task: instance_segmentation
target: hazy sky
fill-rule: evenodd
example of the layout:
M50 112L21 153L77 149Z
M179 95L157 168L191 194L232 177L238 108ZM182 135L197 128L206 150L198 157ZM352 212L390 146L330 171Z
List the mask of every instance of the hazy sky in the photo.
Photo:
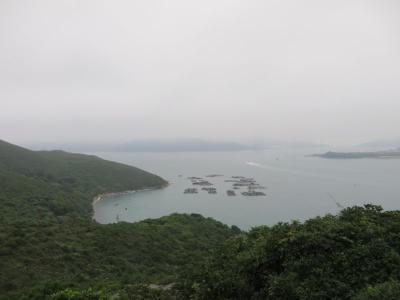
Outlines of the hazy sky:
M303 140L326 143L357 143L379 138L400 137L400 0L203 0L127 1L73 0L0 0L0 138L20 143L61 141L114 141L166 137L188 137L233 140L258 137Z

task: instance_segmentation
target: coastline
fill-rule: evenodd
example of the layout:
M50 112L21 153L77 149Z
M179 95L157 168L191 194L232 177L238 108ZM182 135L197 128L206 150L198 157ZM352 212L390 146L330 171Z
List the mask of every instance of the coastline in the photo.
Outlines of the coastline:
M95 205L106 197L121 196L119 195L133 194L139 192L150 191L157 190L165 188L171 184L168 181L166 184L158 187L142 188L144 189L134 190L130 190L118 192L105 193L97 195L93 198L92 203L92 220L96 222L95 217Z

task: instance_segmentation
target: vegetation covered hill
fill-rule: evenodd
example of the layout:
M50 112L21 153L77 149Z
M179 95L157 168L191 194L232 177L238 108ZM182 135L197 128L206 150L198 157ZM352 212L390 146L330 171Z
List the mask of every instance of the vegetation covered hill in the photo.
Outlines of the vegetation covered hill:
M133 223L121 223L105 225L96 224L91 219L91 202L94 195L104 192L162 186L166 182L158 177L131 167L102 160L96 157L59 152L35 152L2 142L0 146L0 299L102 300L115 299L230 299L324 300L333 299L356 300L400 299L400 211L385 211L376 206L354 207L345 209L337 216L328 215L303 222L282 223L269 227L264 225L243 233L236 227L230 228L216 221L196 214L188 215L175 214L157 219Z
M181 288L186 298L203 299L285 299L295 300L344 299L400 299L400 211L384 212L380 207L368 205L364 207L356 207L345 209L337 216L329 215L312 219L305 222L281 223L271 227L258 227L229 240L204 262L200 268L191 270L182 277Z
M148 220L132 224L124 223L102 225L79 222L37 224L29 226L25 224L1 225L0 252L0 299L22 299L43 299L45 294L70 287L82 289L89 288L119 290L128 285L143 283L169 284L175 281L180 268L184 266L190 267L192 262L199 261L207 254L209 250L233 235L235 231L216 221L197 215L181 215L177 214L154 220Z
M197 215L173 215L154 220L148 220L134 224L124 223L105 225L96 224L91 219L91 204L94 196L100 193L163 187L166 183L162 178L136 168L108 161L92 156L68 153L60 151L32 151L0 141L0 299L44 299L49 295L68 288L84 289L92 287L114 291L123 290L125 287L143 283L170 283L176 281L179 268L201 259L210 249L238 232L214 220Z
M20 221L25 218L32 219L63 218L72 216L90 219L92 198L96 195L106 192L114 192L147 188L157 188L167 185L166 181L157 176L133 167L101 159L94 156L75 154L59 151L33 151L16 146L0 140L0 204L3 209L3 222L9 222Z

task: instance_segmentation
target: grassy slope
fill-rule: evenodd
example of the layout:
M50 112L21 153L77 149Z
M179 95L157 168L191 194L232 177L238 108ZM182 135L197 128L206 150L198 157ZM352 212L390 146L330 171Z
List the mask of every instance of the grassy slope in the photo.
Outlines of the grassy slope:
M134 167L104 160L94 156L67 153L62 151L31 151L5 142L0 140L0 203L2 207L6 207L9 214L3 216L9 222L20 220L32 211L32 218L39 216L47 218L64 216L80 216L87 219L90 215L92 198L99 193L139 189L150 187L163 187L167 182L159 177Z
M0 141L0 299L21 299L24 295L31 299L42 299L41 288L55 282L62 286L86 287L91 286L109 287L113 286L120 287L127 283L148 282L170 282L175 280L178 268L200 259L212 248L237 232L211 219L207 219L197 215L173 215L155 220L149 220L133 224L123 223L108 225L94 224L90 219L92 197L100 193L162 186L167 183L159 177L136 168L108 161L92 156L66 153L61 151L35 152Z
M147 187L158 187L167 183L161 178L137 168L130 166L101 159L95 156L70 153L62 151L33 151L4 142L0 140L0 165L3 169L11 171L18 174L36 178L45 181L74 187L86 192L120 191L120 189L135 189Z

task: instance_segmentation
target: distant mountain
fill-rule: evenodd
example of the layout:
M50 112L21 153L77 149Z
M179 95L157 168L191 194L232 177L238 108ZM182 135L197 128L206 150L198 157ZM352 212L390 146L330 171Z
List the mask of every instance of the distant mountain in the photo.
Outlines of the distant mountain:
M256 138L245 142L221 141L214 141L198 139L182 138L176 138L174 139L156 139L134 140L120 143L112 142L75 143L57 144L41 144L31 145L35 149L55 149L53 148L65 149L69 151L90 153L91 152L183 152L228 151L263 150L275 147L292 148L303 148L320 147L323 145L305 142L283 141L260 138Z
M372 141L365 143L359 145L359 147L381 148L387 148L385 149L394 148L400 148L400 138L398 139L382 140L378 140Z
M251 141L247 143L252 148L260 149L277 148L308 148L321 147L325 147L326 145L311 142L303 141L287 141L283 140L271 139L260 137L256 138Z
M168 140L140 140L129 142L112 147L112 151L131 152L179 152L202 151L234 151L251 150L256 148L248 145L238 143L234 142L218 142L194 139L172 139Z

